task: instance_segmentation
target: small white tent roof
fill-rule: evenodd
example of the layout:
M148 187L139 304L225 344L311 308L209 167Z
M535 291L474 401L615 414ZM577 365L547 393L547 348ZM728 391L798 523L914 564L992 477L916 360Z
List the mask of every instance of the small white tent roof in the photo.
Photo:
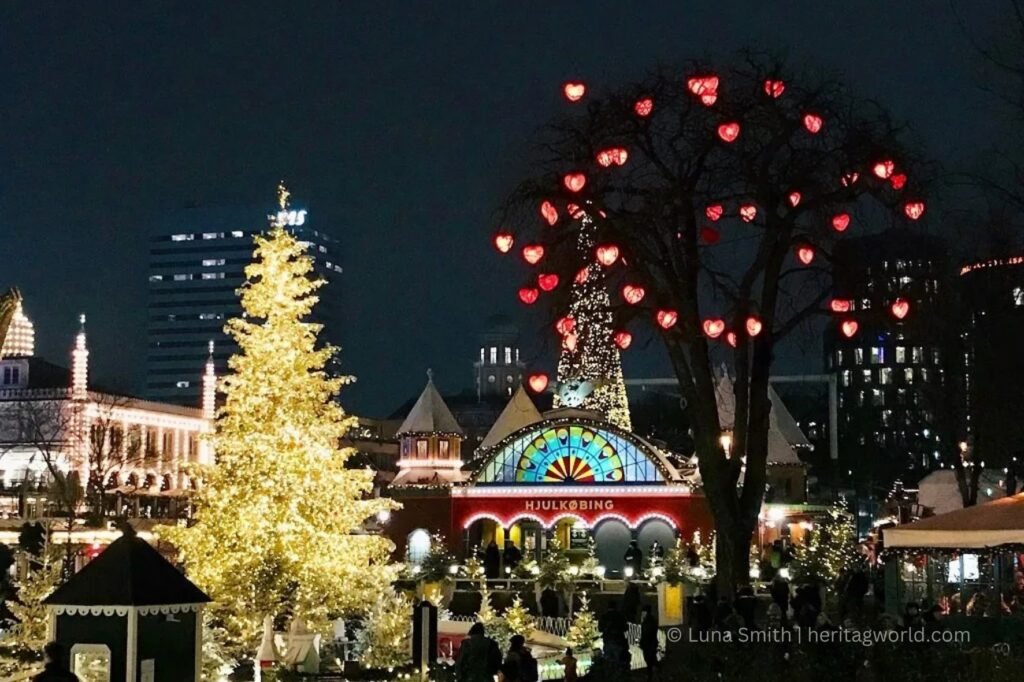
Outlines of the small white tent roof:
M423 391L408 415L399 428L395 435L430 433L449 434L464 434L450 410L432 382L432 375L428 370L428 381Z
M931 517L912 523L882 530L885 548L928 548L981 549L1009 545L1024 544L1024 492L1013 496Z
M769 385L768 392L771 405L767 460L769 464L801 464L793 447L810 447L809 442L776 392ZM730 430L734 428L735 420L735 403L734 386L731 377L724 371L719 374L716 383L716 395L721 428Z
M520 385L480 444L480 449L489 449L509 435L526 426L542 421L542 416L528 395L524 386Z

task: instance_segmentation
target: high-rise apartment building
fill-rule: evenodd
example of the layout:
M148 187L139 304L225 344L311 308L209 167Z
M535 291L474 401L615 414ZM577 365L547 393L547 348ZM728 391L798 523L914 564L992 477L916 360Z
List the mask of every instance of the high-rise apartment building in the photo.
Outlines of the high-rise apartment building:
M308 210L292 206L268 216L266 208L190 208L176 215L152 238L149 263L147 360L145 395L149 399L189 405L198 404L201 391L201 378L198 372L209 353L209 343L213 341L213 356L218 375L226 370L227 360L238 348L223 331L226 321L242 314L236 289L245 281L244 268L252 259L254 236L265 230L269 219L276 219L309 248L308 252L314 261L316 274L328 283L319 290L320 301L314 312L315 319L324 325L323 340L337 344L337 321L340 310L338 277L342 271L338 243L324 231L314 227Z

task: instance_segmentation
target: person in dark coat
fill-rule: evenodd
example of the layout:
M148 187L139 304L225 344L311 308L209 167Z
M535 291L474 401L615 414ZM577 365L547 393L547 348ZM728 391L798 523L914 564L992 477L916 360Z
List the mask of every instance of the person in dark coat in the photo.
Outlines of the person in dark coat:
M469 630L469 637L462 642L455 665L456 679L460 682L492 682L501 667L502 659L500 648L493 639L486 637L484 625L476 622Z
M525 638L521 635L514 635L510 640L510 646L501 670L505 682L539 682L539 667L529 648L525 646Z
M649 604L643 607L641 619L641 630L639 644L647 669L647 680L653 680L659 666L658 653L658 621Z
M501 553L494 539L492 539L485 549L484 556L484 567L485 577L489 579L495 579L500 577L499 573L500 569Z
M45 667L43 671L32 678L32 682L79 682L79 678L68 669L65 647L56 642L49 642L44 648Z
M598 629L602 636L602 646L605 657L609 659L609 663L622 664L628 664L630 658L628 641L626 636L628 625L626 618L619 610L616 601L611 601L608 608L601 616L598 621Z
M633 568L633 575L628 577L638 578L642 575L643 553L636 540L632 540L624 555L625 567Z
M510 540L506 542L503 554L504 565L507 574L514 570L520 562L522 558L522 554L514 542Z

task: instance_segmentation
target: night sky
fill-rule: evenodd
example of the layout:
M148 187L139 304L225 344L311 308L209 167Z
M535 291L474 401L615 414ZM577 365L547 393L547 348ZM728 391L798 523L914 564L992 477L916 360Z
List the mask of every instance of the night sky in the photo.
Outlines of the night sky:
M514 2L113 2L59 3L5 0L0 9L0 287L19 285L36 326L38 353L64 364L80 312L88 313L93 378L134 392L143 384L148 236L166 215L188 205L272 204L274 184L283 177L313 222L341 240L346 324L342 362L360 381L343 396L351 412L384 415L420 390L428 366L446 391L468 385L476 335L489 313L521 315L515 298L516 270L489 248L494 210L526 170L531 133L564 108L558 88L566 78L580 77L597 89L639 76L657 62L728 53L743 46L787 51L791 59L841 74L858 92L887 104L898 118L907 121L932 157L955 167L997 142L999 126L991 123L993 103L977 89L977 61L944 0L833 2ZM652 348L627 352L627 377L658 373L661 356ZM971 25L983 33L995 25L1000 3L970 3ZM816 368L820 349L812 343L807 360L788 353L782 370ZM520 316L528 338L540 334L541 314Z

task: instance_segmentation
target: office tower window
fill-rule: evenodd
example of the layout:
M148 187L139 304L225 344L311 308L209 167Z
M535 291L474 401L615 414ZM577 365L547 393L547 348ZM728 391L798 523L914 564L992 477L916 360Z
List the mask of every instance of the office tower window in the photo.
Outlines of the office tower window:
M884 363L885 359L884 347L871 347L871 364L876 365Z
M840 376L841 385L845 387L850 386L851 382L851 370L843 370Z
M884 406L884 394L881 389L874 388L876 389L872 389L872 406Z
M190 241L194 239L194 234L175 234L171 236L171 241L179 242L180 241Z
M922 364L924 357L924 353L923 348L919 346L912 347L911 355L913 364Z
M854 363L857 365L862 365L864 362L864 352L862 348L854 348Z
M872 373L870 369L863 369L862 372L862 379L863 383L867 384L871 384L872 378Z
M226 263L224 258L212 258L210 259L203 259L201 264L205 267L222 266Z
M491 347L489 355L490 357L490 364L497 364L497 360L498 356L497 351L497 347Z
M892 382L892 369L888 367L883 368L879 369L879 383L883 385L890 385Z
M902 364L906 362L906 348L903 346L897 346L895 350L895 362L898 364Z
M504 364L512 364L512 347L504 347Z

